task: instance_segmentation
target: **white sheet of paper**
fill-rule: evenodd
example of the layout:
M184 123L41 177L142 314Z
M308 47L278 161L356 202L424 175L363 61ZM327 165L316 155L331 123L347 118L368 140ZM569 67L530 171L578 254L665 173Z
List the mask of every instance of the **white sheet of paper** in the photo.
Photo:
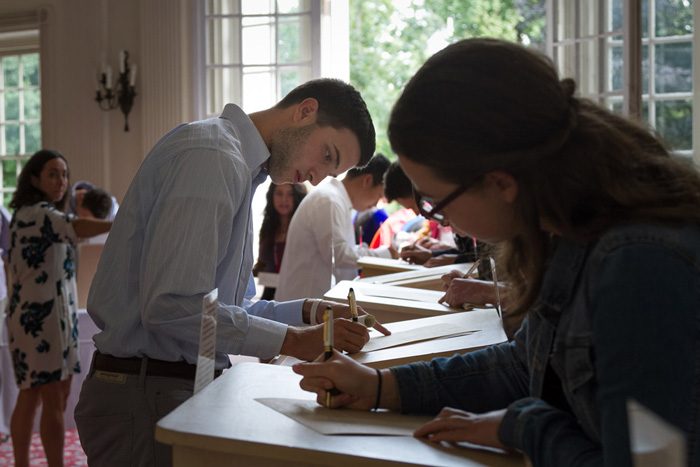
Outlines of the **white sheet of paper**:
M396 332L386 336L378 333L379 335L372 333L372 337L368 343L363 347L362 351L366 352L419 342L440 338L451 337L467 334L478 331L462 326L445 323L439 323L419 328Z
M682 467L686 466L686 438L684 433L635 400L628 400L627 406L630 440L633 463L635 467Z
M299 423L324 435L373 435L412 436L414 430L434 418L427 416L414 416L404 415L394 412L380 411L376 412L358 411L347 409L330 409L320 406L313 400L306 400L279 398L259 398L255 400L293 419Z
M216 316L218 293L218 289L215 289L203 297L199 347L194 389L194 395L214 380L215 360L216 330Z

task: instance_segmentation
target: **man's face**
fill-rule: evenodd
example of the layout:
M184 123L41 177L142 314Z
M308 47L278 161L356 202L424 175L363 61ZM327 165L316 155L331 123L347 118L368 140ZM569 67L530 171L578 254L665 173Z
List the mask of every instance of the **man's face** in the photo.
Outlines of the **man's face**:
M273 182L277 184L290 183L301 183L308 180L312 185L316 185L327 176L336 176L355 166L360 160L360 148L358 139L353 132L346 128L336 129L329 126L319 126L314 123L301 126L291 126L280 129L273 135L270 147L270 157L268 167L269 174Z

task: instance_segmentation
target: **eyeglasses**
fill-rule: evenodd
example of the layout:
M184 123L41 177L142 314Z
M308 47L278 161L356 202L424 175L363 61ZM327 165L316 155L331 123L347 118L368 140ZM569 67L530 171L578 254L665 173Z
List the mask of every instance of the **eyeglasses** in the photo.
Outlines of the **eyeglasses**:
M425 218L433 220L445 226L447 225L445 218L441 211L450 203L473 186L473 182L458 186L454 191L437 204L429 197L421 195L413 186L413 194L419 211Z

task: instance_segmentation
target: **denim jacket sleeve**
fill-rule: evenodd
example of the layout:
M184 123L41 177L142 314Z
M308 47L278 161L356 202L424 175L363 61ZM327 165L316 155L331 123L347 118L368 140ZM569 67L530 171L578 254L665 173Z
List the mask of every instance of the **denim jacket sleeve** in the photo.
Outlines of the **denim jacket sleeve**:
M448 358L437 358L429 362L422 362L391 368L398 385L402 412L416 414L436 414L444 407L451 407L474 412L481 412L503 408L513 401L528 395L528 377L524 354L523 342L516 339L515 341L493 346L473 352Z
M566 465L627 467L632 465L626 406L628 399L634 399L690 435L689 445L695 445L697 419L698 375L698 300L700 284L697 256L665 245L661 242L627 241L598 245L584 276L585 308L589 316L593 342L590 352L595 374L593 382L595 397L590 402L578 401L583 407L574 407L574 413L593 413L601 426L595 428L601 439L593 439L585 433L576 417L556 409L539 399L527 398L510 405L499 429L499 437L506 445L525 451L535 466L562 466ZM696 454L688 465L700 466L700 458Z

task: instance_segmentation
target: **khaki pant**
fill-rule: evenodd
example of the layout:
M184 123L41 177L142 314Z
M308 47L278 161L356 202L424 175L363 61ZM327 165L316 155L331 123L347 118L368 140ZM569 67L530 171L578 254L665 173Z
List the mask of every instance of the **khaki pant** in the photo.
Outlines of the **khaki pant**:
M140 375L98 371L94 371L91 364L90 371L83 384L78 404L75 409L75 418L81 443L91 467L112 466L172 466L172 448L154 440L155 423L193 395L193 380L145 375L145 358Z

